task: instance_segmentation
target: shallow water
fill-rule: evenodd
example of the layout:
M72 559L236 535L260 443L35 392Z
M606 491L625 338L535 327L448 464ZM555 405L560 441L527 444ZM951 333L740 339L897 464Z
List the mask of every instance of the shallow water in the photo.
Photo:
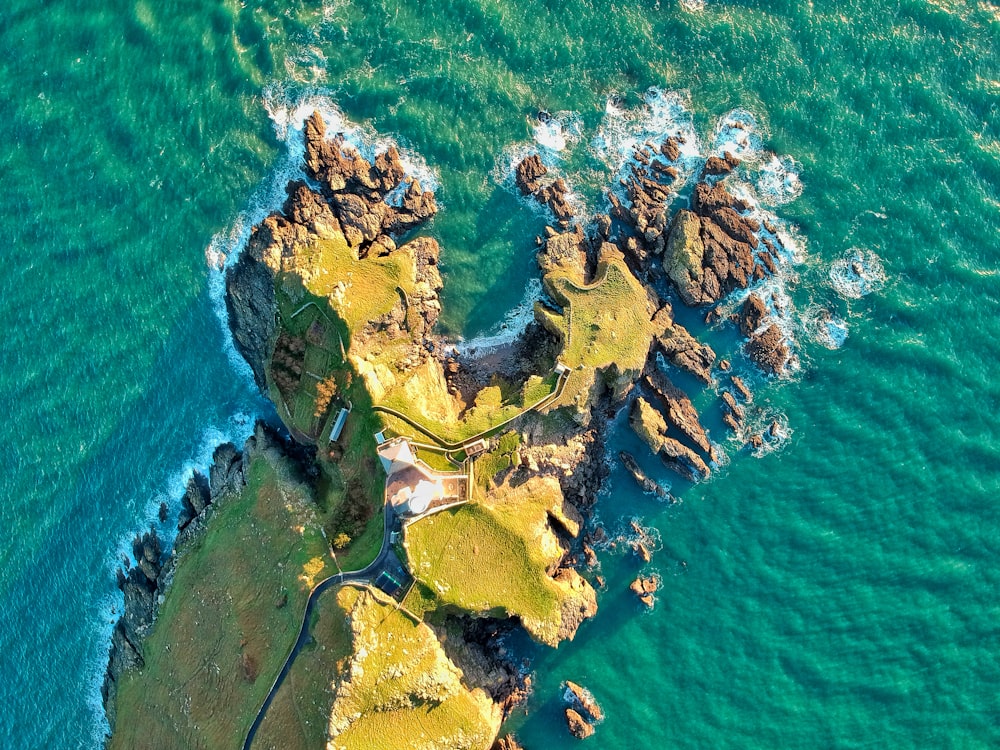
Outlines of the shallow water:
M640 613L625 587L639 569L633 559L605 554L601 614L560 650L534 653L539 678L529 714L515 723L526 747L571 747L559 715L561 679L587 684L609 715L598 731L600 747L996 747L997 659L1000 433L996 424L997 236L1000 223L1000 12L987 2L707 3L606 3L420 2L168 2L38 3L10 0L0 10L0 168L5 188L0 217L10 233L0 297L5 336L0 362L0 403L8 415L0 445L0 517L7 532L0 548L0 733L11 747L95 747L101 730L97 693L116 596L112 571L117 556L223 434L237 438L263 406L223 336L206 250L225 250L279 194L284 178L281 107L320 95L372 133L390 135L435 170L443 209L429 230L443 243L445 329L471 338L501 322L534 276L533 239L545 222L496 179L507 152L535 144L532 116L543 107L580 132L557 157L587 206L598 207L613 164L596 157L594 143L613 93L633 112L649 87L684 94L699 142L712 145L720 118L741 109L754 116L763 147L780 157L757 187L797 229L804 257L786 291L800 312L824 307L850 331L838 349L802 335L802 368L792 381L756 388L762 415L786 418L791 438L780 449L758 458L736 453L720 476L698 487L676 487L684 502L669 508L639 494L616 466L599 513L609 527L635 514L660 530L664 545L652 564L666 582L654 613ZM853 247L875 253L886 282L863 297L842 293L830 272ZM719 417L709 415L714 438L725 440ZM626 428L615 435L615 448L633 441ZM643 461L648 472L670 481L654 461Z

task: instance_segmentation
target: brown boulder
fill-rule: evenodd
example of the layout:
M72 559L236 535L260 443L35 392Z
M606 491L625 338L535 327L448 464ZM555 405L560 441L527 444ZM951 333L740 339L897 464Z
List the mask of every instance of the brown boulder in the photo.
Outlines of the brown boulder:
M736 375L732 375L731 380L734 387L744 401L752 401L753 395L742 379Z
M693 451L673 438L664 437L659 455L667 466L692 481L696 481L701 478L707 478L710 474L710 470L702 458Z
M568 707L565 711L565 715L569 732L575 737L579 739L586 739L594 734L594 727L588 722L575 710Z
M767 315L766 305L761 297L756 294L750 294L744 302L739 313L738 322L741 333L745 336L751 336L760 328L762 323Z
M535 193L541 186L540 179L546 175L548 170L542 162L538 153L524 158L515 168L515 183L522 194L526 196Z
M711 369L716 359L715 352L707 345L700 343L683 327L672 321L662 334L657 335L655 341L668 361L675 366L690 373L703 382L709 385L712 381Z
M771 324L762 333L753 335L744 347L747 354L761 369L768 373L780 375L786 371L791 359L791 353L781 330L776 324Z
M712 156L707 159L703 170L703 175L722 175L730 173L735 167L739 165L740 160L727 151L723 157Z
M660 582L658 576L643 576L639 575L630 585L629 588L643 604L649 608L653 607L655 603L654 593L658 590Z

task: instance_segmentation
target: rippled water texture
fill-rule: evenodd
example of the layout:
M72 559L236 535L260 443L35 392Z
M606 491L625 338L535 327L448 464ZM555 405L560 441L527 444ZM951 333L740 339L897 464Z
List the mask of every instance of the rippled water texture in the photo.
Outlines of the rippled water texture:
M527 748L574 748L561 720L558 682L568 678L589 686L608 714L594 741L602 748L997 747L997 723L1000 436L995 420L1000 202L1000 8L989 2L622 2L407 2L88 2L7 0L0 9L0 221L9 234L0 286L0 405L7 416L0 442L0 701L0 734L7 748L95 748L102 730L97 691L116 599L112 571L118 554L222 437L239 438L263 408L220 328L218 278L205 259L229 248L279 194L288 163L282 144L282 105L323 96L366 132L390 135L436 171L443 209L430 229L443 243L445 330L472 338L503 320L534 277L533 240L545 221L498 180L513 149L539 146L557 154L583 205L598 206L608 167L595 140L611 109L634 113L648 88L683 93L697 139L712 144L723 116L740 111L753 118L767 158L753 189L795 226L804 255L785 291L802 315L801 368L792 381L757 388L760 419L780 418L790 438L761 458L738 453L713 481L681 492L683 503L669 509L638 493L616 466L600 514L612 529L634 516L659 530L663 545L651 564L665 582L656 610L643 615L625 588L640 567L629 557L604 552L601 613L558 651L530 650L539 674L529 713L512 722ZM560 128L532 129L538 108L557 114ZM726 435L706 395L713 437ZM615 433L615 448L634 441L625 428ZM646 470L667 481L666 471L645 460Z

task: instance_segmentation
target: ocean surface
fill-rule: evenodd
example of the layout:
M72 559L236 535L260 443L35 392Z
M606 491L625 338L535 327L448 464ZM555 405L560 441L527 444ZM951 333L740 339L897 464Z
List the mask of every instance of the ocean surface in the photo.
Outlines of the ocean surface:
M256 415L266 411L226 335L218 263L278 199L294 164L296 112L312 104L338 110L366 144L392 137L438 186L442 209L429 230L443 243L445 330L467 338L494 332L537 279L532 241L546 220L509 190L511 159L533 147L569 177L582 207L598 210L630 143L682 123L706 154L728 138L735 117L759 171L749 186L781 218L798 251L781 284L802 367L787 381L756 383L754 420L781 422L788 439L757 457L728 442L709 392L697 398L729 462L711 481L673 488L683 502L668 507L640 493L615 460L598 514L613 534L635 518L661 540L651 566L609 549L600 554L606 582L597 618L555 652L523 645L538 673L533 701L511 724L528 750L577 747L562 723L559 683L568 678L589 686L608 714L590 745L602 748L994 748L1000 746L1000 343L1000 7L990 0L756 2L439 0L435 2L170 0L6 0L0 7L0 220L6 234L0 283L0 523L0 746L12 748L97 748L104 730L98 699L111 625L120 604L113 571L133 534L156 522L161 501L175 505L186 476L224 439L242 440ZM640 570L659 572L664 584L653 612L643 613L626 586ZM626 427L613 432L612 450L635 445ZM710 339L728 353L739 343L721 329ZM863 263L868 282L855 284L844 269ZM533 119L539 108L557 115L545 128ZM668 483L668 473L646 458L644 468Z

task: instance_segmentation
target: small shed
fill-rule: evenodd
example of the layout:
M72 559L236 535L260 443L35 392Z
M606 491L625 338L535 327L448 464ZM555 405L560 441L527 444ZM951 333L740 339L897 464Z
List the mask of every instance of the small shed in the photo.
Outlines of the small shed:
M338 440L346 423L346 419L350 412L350 410L346 408L342 408L339 413L332 429L331 430L329 440L332 443Z
M483 453L488 450L488 444L486 440L481 438L463 446L464 451L469 458Z

